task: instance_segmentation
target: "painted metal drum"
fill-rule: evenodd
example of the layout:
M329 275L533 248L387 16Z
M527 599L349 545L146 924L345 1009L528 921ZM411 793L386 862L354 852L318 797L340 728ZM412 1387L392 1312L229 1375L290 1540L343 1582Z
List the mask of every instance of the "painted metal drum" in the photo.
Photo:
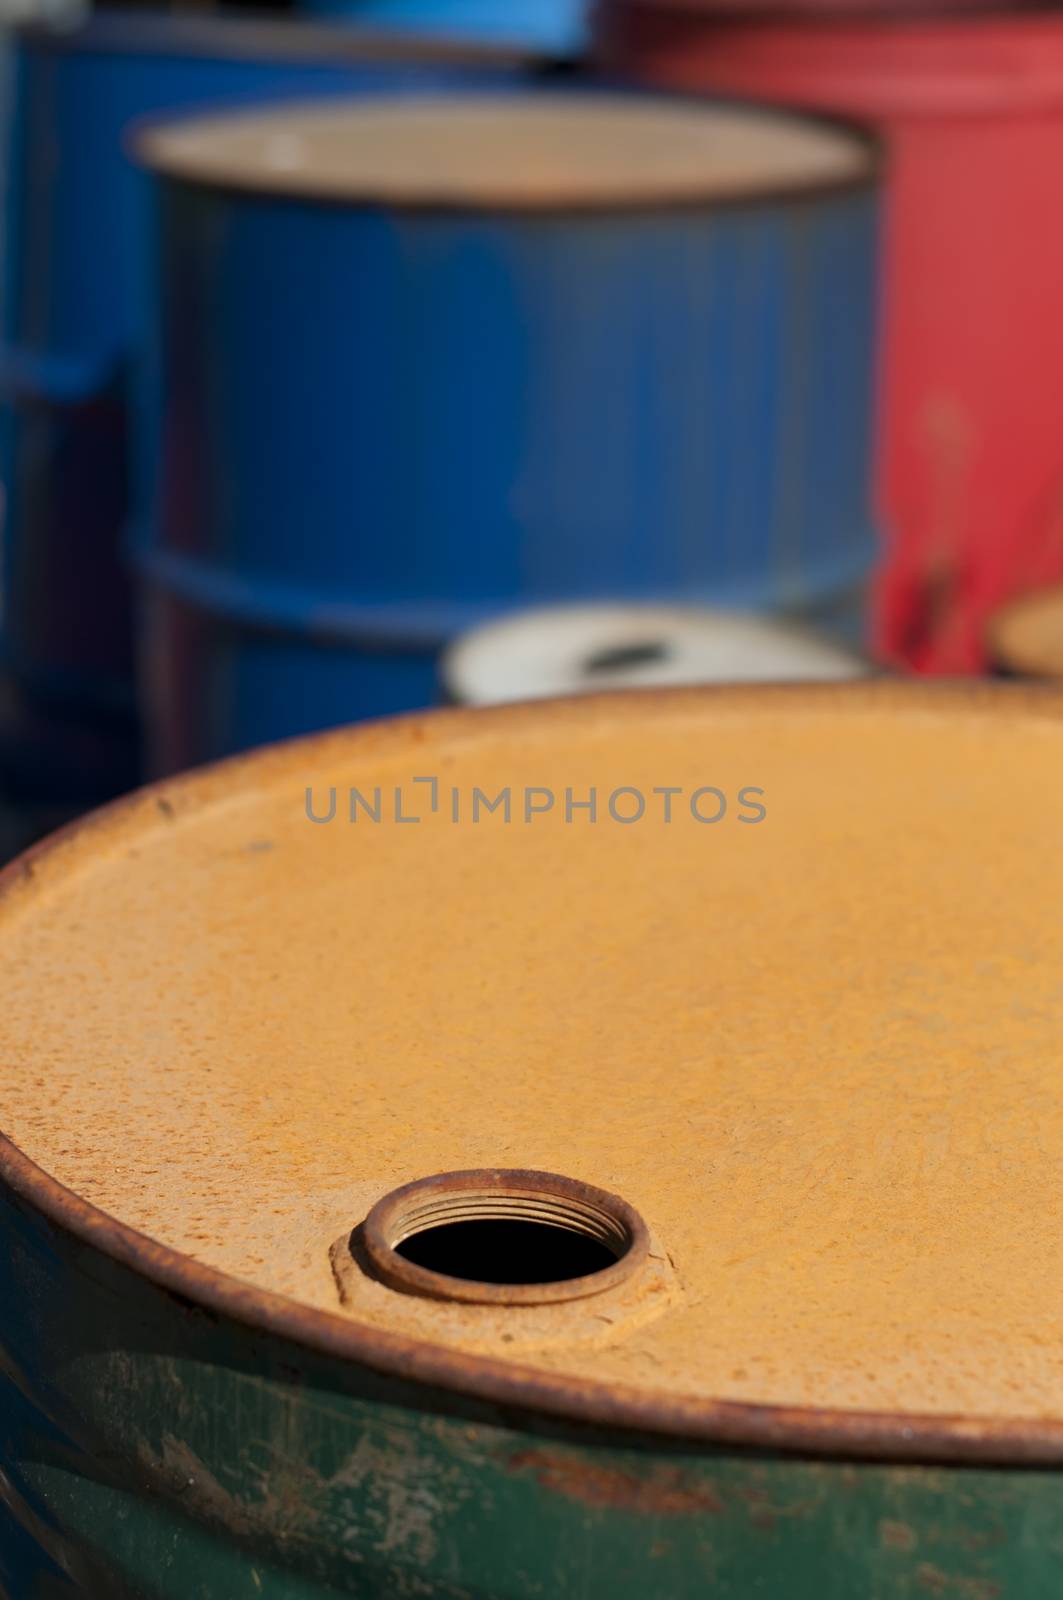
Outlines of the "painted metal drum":
M931 25L938 20L950 21L953 16L976 18L987 13L1010 13L1033 9L1030 0L602 0L592 19L602 23L611 10L628 9L641 11L649 23L660 16L666 23L674 19L714 27L773 24L827 27L837 24L888 24L895 22Z
M586 44L589 0L304 0L304 9L314 14L348 18L353 22L398 31L412 28L421 36L442 31L451 37L489 40L567 54L581 50Z
M144 397L146 481L154 484L141 570L153 610L147 689L157 772L313 727L423 705L435 698L438 652L459 633L513 605L594 598L682 598L859 618L856 595L875 552L867 508L876 157L860 138L786 115L693 106L649 96L559 91L375 105L212 121L147 134L139 148L159 176L160 351Z
M1041 678L1063 678L1063 586L1035 590L1013 600L991 617L987 630L987 651L990 659L998 669L1011 675Z
M519 59L510 53L414 40L384 41L362 32L232 20L100 13L74 29L24 31L13 36L12 127L8 136L3 325L0 353L0 471L6 498L0 578L0 651L19 710L0 730L0 778L16 784L48 768L52 798L92 804L135 782L138 759L134 732L130 590L124 557L130 478L131 351L141 325L145 180L123 151L123 133L136 118L166 110L343 94L369 87L393 89L512 79Z
M7 869L0 887L0 1201L6 1245L0 1256L0 1585L7 1594L288 1600L337 1595L659 1600L710 1593L721 1600L918 1600L929 1594L1057 1600L1063 1531L1063 1367L1057 1273L1063 1126L1059 1087L1063 952L1063 695L1010 685L938 686L879 683L658 691L425 714L282 746L155 787L95 816Z
M707 683L836 680L860 677L871 671L868 662L837 644L791 624L759 616L697 608L602 604L538 609L494 620L458 639L444 655L441 672L446 698L458 704L484 705L607 689Z
M987 619L1007 600L1031 587L1063 581L1063 460L1056 375L1063 363L1063 227L1056 195L1063 152L1063 21L1057 13L924 19L746 25L719 20L706 5L610 0L600 9L602 63L642 82L870 118L886 133L890 157L884 225L884 341L878 502L885 547L875 622L876 649L884 661L944 675L984 670ZM1007 337L982 337L984 328L1007 328Z

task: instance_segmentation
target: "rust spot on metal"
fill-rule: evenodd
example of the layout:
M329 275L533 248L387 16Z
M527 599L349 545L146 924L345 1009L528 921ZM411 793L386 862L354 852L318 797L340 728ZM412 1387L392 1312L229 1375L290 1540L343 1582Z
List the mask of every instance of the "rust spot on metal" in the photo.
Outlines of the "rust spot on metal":
M1007 1536L1004 1526L998 1523L988 1527L982 1526L978 1530L967 1533L961 1542L964 1549L974 1552L998 1548L1005 1544Z
M658 1516L687 1515L705 1513L716 1515L723 1512L724 1506L719 1494L710 1484L688 1484L678 1469L655 1467L645 1477L570 1456L556 1455L545 1449L520 1451L508 1460L511 1470L531 1472L542 1486L552 1492L588 1505Z
M739 1490L740 1497L747 1504L751 1526L767 1533L775 1528L777 1518L775 1510L772 1505L770 1496L764 1489L753 1486L748 1486Z
M885 1519L879 1523L879 1539L882 1547L906 1551L911 1551L917 1543L917 1534L907 1523Z
M923 1563L915 1570L914 1582L929 1595L946 1597L950 1600L998 1600L1002 1592L1000 1585L990 1580L949 1573L934 1565Z
M770 1532L774 1530L781 1512L772 1503L771 1497L765 1490L754 1487L746 1487L740 1491L741 1496L748 1506L750 1524L759 1531Z
M168 1490L205 1519L235 1536L244 1538L266 1530L285 1538L292 1538L309 1532L320 1515L307 1492L309 1473L297 1477L282 1468L271 1471L261 1499L251 1500L231 1494L218 1480L185 1442L171 1435L165 1435L157 1454L146 1443L140 1446L142 1464L161 1480Z
M819 1498L812 1499L790 1500L784 1505L777 1504L767 1490L760 1487L747 1485L738 1490L739 1495L748 1507L750 1524L759 1531L772 1532L781 1519L794 1519L815 1513L820 1504Z

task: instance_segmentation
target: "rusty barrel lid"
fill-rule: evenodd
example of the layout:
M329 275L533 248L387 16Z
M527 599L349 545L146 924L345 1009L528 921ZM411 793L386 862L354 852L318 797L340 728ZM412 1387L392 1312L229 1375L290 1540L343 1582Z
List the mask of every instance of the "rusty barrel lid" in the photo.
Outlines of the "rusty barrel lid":
M987 631L989 655L996 666L1016 675L1050 679L1063 678L1063 586L1039 589L1014 599L990 618Z
M100 1250L242 1322L281 1331L346 1358L497 1399L640 1429L897 1454L1063 1456L1063 1366L1054 1262L1063 1218L1059 1041L1063 1019L1063 695L1017 686L869 683L638 692L405 718L278 746L147 790L81 823L7 869L1 897L0 1181Z
M769 616L703 607L600 603L534 608L497 618L459 637L445 653L440 674L449 699L459 704L483 705L606 689L739 682L833 681L865 676L872 670L865 659L807 628Z
M542 210L704 205L866 186L874 176L877 157L868 139L782 111L707 105L634 92L517 90L505 93L386 96L361 95L354 101L217 115L147 128L134 141L138 157L153 170L189 183L358 205L386 205L407 208Z

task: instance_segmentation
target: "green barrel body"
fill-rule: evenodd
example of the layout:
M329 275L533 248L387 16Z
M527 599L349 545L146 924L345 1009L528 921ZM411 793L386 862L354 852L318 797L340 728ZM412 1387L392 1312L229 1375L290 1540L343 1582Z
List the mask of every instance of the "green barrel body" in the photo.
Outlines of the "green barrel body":
M526 1408L505 1408L372 1370L253 1327L173 1293L95 1244L64 1231L6 1185L2 1192L0 1455L0 1593L8 1600L88 1596L102 1600L313 1600L342 1594L384 1600L432 1596L444 1600L664 1600L703 1595L725 1600L1057 1600L1063 1590L1063 1474L1045 1467L974 1467L818 1458L581 1427Z

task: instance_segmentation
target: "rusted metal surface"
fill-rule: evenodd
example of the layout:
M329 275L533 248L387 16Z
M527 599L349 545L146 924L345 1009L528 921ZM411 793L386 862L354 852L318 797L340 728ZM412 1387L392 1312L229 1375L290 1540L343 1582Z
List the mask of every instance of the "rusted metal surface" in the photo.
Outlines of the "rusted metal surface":
M560 1452L540 1448L518 1451L507 1464L514 1473L530 1472L547 1491L594 1506L606 1506L620 1511L655 1517L709 1514L718 1515L725 1509L721 1497L711 1486L692 1487L684 1483L682 1473L674 1467L657 1468L647 1478L574 1459Z
M927 1595L1055 1600L1062 1526L1056 1473L903 1466L775 1457L551 1422L531 1412L490 1406L404 1380L375 1378L370 1370L215 1315L88 1248L0 1189L0 1212L11 1248L0 1263L0 1287L20 1286L2 1328L4 1404L0 1408L0 1592L14 1600L34 1591L14 1577L20 1541L30 1538L48 1562L32 1571L58 1575L71 1595L131 1600L145 1593L175 1600L313 1600L348 1594L363 1600L589 1597L598 1600L661 1600L707 1592L726 1600L744 1600L758 1589L794 1600L926 1600Z
M325 1600L352 1594L363 1600L672 1600L687 1593L741 1600L758 1591L797 1600L1057 1600L1063 1549L1063 1423L1054 1418L1013 1419L742 1403L611 1381L607 1344L577 1371L545 1370L541 1354L460 1350L296 1300L206 1264L88 1203L4 1138L0 1143L0 1303L0 1592L6 1600L52 1591L97 1600ZM12 926L42 905L53 928L66 925L61 883L96 859L133 873L159 851L181 896L196 895L181 853L208 799L266 789L281 776L326 771L354 746L375 762L414 751L421 772L443 738L450 753L492 731L533 749L546 711L535 707L479 712L453 711L321 738L157 786L80 823L9 867L0 879L0 950L10 954ZM831 750L869 714L908 718L946 746L952 723L1006 764L1018 724L1039 750L1063 740L1063 694L1046 686L869 684L616 696L554 705L548 715L585 739L624 711L660 721L719 708L714 747L724 734L723 708L742 726L759 715L776 740L795 713L829 730ZM242 833L241 864L253 872L285 850L284 838L259 830ZM351 1101L341 1101L345 1159L363 1155L371 1129L352 1140ZM92 1002L71 981L56 988L92 1029ZM235 849L225 832L212 835L211 872ZM113 970L107 981L107 1008L122 1004ZM117 951L96 946L95 962L114 963Z
M141 1235L72 1194L5 1140L0 1148L0 1174L9 1190L84 1243L214 1314L291 1339L364 1368L496 1404L661 1436L880 1460L1051 1463L1063 1461L1063 1424L1054 1419L1019 1421L758 1405L642 1393L619 1384L538 1371L527 1365L464 1355L366 1327L240 1282ZM1063 700L1049 689L955 685L930 690L897 682L833 688L730 691L729 699L787 704L905 707L930 714L945 708L1007 720L1022 712L1052 725L1063 719ZM173 820L182 815L184 798L203 779L194 777L143 793L67 831L67 839L114 826L116 820L152 807ZM8 895L60 847L54 840L9 867L0 881ZM440 713L431 719L432 729L457 733L492 716L513 725L514 712ZM218 769L226 782L236 782L243 767L238 760ZM676 691L656 700L676 705L701 693ZM393 730L368 728L362 736L372 744ZM625 697L604 697L596 703L606 710ZM421 725L412 718L404 725L407 737ZM302 747L308 759L315 745Z

